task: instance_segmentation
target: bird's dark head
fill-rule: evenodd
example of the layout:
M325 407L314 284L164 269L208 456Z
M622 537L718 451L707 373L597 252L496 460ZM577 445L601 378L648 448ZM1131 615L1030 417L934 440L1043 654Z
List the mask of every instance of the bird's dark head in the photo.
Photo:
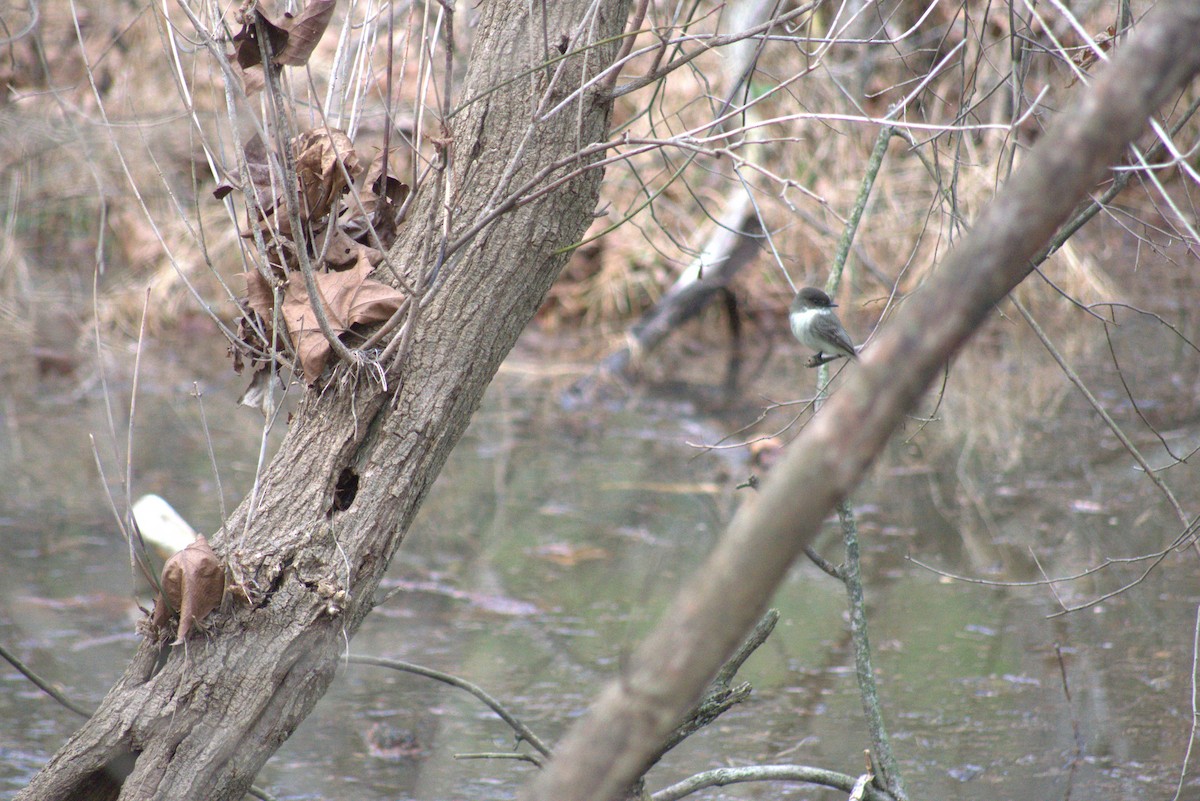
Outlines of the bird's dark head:
M805 287L798 291L791 305L791 312L797 312L812 309L829 309L837 306L823 290L813 287Z

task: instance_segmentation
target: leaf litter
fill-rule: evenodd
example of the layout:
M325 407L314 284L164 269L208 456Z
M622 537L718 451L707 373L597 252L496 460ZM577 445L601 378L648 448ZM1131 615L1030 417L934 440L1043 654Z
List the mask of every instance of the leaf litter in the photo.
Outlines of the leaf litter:
M328 365L333 346L318 323L317 303L328 321L331 333L345 342L356 328L388 321L400 308L406 296L391 286L369 277L395 241L409 187L388 169L385 152L378 153L365 169L350 137L342 130L322 125L300 133L283 147L266 142L256 134L242 145L242 170L213 191L218 201L239 190L245 198L251 229L242 236L265 244L265 263L243 274L246 292L239 298L238 339L231 347L235 372L241 373L248 363L254 372L251 388L242 398L268 412L270 378L278 374L280 355L296 359L307 383L314 384ZM298 14L273 14L260 2L247 2L238 13L242 28L233 38L232 60L247 86L261 89L264 60L274 70L305 65L329 26L336 0L309 0ZM311 263L315 292L310 294L301 265Z

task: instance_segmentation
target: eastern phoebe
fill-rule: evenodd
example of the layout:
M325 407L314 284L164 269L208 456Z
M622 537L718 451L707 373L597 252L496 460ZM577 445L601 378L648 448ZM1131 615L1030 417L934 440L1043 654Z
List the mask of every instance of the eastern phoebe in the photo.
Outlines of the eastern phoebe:
M824 291L810 286L798 291L789 310L789 323L794 336L804 346L817 352L809 362L809 366L818 366L839 357L857 359L856 348L833 310L837 306Z

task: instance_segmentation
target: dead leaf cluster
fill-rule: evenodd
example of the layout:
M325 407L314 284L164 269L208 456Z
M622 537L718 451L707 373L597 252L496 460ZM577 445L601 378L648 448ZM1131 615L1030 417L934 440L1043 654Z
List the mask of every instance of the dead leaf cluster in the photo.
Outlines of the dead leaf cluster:
M339 338L356 326L386 321L399 309L404 297L391 287L367 277L394 241L408 187L388 170L385 150L365 169L351 139L342 131L326 126L304 131L285 144L274 145L257 136L243 144L238 180L222 183L213 193L221 200L237 189L243 192L250 224L246 237L262 248L255 269L245 273L246 291L239 300L238 339L231 348L235 370L240 373L248 360L256 370L251 390L267 385L278 369L278 354L295 355L308 383L316 382ZM248 94L263 86L267 69L305 65L329 25L337 0L309 0L298 15L269 13L258 0L246 0L237 13L242 29L233 37L234 51L230 58L240 72ZM328 324L323 331L319 321L323 315Z
M323 311L333 335L340 337L356 326L385 322L400 308L404 295L386 284L368 277L394 242L408 186L384 168L384 153L380 153L365 170L350 138L340 130L320 126L297 135L287 146L294 176L292 192L285 191L286 165L257 136L243 147L247 185L242 187L252 222L246 237L265 243L267 267L245 273L246 291L240 303L239 342L233 349L235 371L241 372L247 360L254 364L257 373L275 370L274 353L294 352L308 383L316 382L334 349L317 321L316 305ZM309 290L302 271L304 260L312 266L316 297ZM235 187L227 183L216 190L217 198L229 194ZM255 375L259 382L269 377Z

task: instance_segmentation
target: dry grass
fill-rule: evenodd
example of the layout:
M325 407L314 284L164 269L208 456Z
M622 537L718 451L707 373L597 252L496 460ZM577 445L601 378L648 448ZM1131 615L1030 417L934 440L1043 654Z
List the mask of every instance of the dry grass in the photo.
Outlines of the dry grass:
M735 102L755 101L725 127L751 126L724 139L705 139L727 93L729 49L705 52L655 85L619 98L612 127L636 140L657 139L665 143L607 167L601 216L588 237L616 228L579 249L539 318L546 331L579 326L615 332L651 303L701 248L732 193L751 189L774 248L738 281L752 309L775 315L780 329L790 285L823 283L879 127L862 118L878 118L903 99L912 146L893 140L856 241L840 298L852 329L866 333L878 321L885 297L914 290L1005 178L1014 147L1027 147L1077 87L1073 66L1087 51L1077 29L1061 14L1033 20L1022 7L1023 111L1037 97L1040 109L1013 126L1010 17L1003 5L974 2L925 10L923 3L873 6L883 17L848 24L834 5L780 27L762 52L754 78ZM206 308L227 322L235 313L236 276L259 257L243 237L244 211L232 218L211 193L217 181L205 159L205 148L228 169L262 111L262 95L238 103L231 118L223 75L176 6L165 21L155 5L132 16L126 5L96 0L81 5L43 4L39 27L12 42L0 67L6 87L0 106L8 146L3 164L4 257L0 264L0 334L15 344L6 361L22 372L34 369L23 354L46 342L43 320L54 319L61 335L54 347L88 339L95 323L104 337L133 336L149 289L151 330L166 330ZM381 146L388 106L400 134L421 140L396 152L402 173L414 177L434 153L443 53L427 53L438 6L395 7L394 103L385 104L387 17L354 2L341 7L307 68L287 71L294 125L301 129L329 120L354 132L356 149L368 156ZM941 409L945 419L998 451L1018 452L1021 410L1054 408L1064 392L1055 370L1011 358L1040 350L1022 324L999 318L960 359ZM1064 292L1082 301L1119 300L1130 270L1117 269L1104 254L1133 254L1140 265L1155 229L1174 225L1157 189L1136 183L1121 199L1122 225L1089 225L1042 269ZM1031 282L1020 294L1066 353L1086 361L1102 356L1103 332L1045 286ZM636 49L673 37L729 31L728 8L702 3L691 20L669 20L672 7L652 4ZM1003 399L970 381L998 371L1011 377ZM455 25L459 56L469 51L471 9L463 8ZM370 65L368 70L346 73L343 92L326 94L336 64ZM621 83L663 63L649 52L626 65ZM1106 5L1080 20L1086 31L1100 32L1114 22ZM700 46L694 38L669 48L663 61ZM97 319L91 319L93 274L101 269ZM1185 204L1191 184L1177 180L1166 189ZM1141 291L1141 302L1169 301L1156 291ZM209 5L196 3L206 24L215 24ZM865 45L850 40L871 36L890 42ZM176 83L186 81L189 106Z

